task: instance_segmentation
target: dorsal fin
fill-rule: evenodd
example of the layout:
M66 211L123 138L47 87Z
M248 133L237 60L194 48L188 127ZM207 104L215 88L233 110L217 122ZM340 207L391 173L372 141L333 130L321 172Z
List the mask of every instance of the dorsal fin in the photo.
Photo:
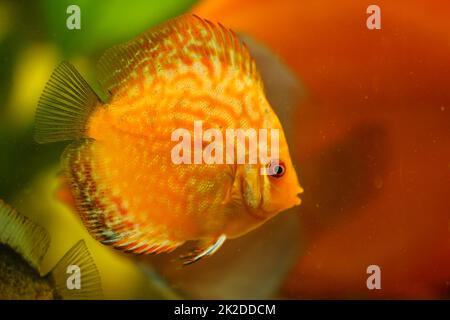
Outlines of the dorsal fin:
M105 91L114 95L125 84L145 68L145 73L155 76L162 72L167 68L191 67L194 62L198 61L206 65L208 69L229 67L246 75L256 81L260 82L260 77L256 69L255 63L246 46L238 38L235 33L219 24L214 24L195 15L188 14L169 20L161 24L130 41L108 49L98 62L98 80ZM200 70L193 68L194 72L200 72Z
M50 237L46 230L18 212L11 207L0 200L0 244L4 244L8 246L23 257L32 267L38 270L50 244Z

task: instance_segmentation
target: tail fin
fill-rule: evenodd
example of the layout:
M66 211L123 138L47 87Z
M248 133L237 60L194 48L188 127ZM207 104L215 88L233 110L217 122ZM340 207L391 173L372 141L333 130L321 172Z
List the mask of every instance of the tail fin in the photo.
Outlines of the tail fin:
M83 137L86 131L86 125L90 115L100 102L99 98L88 84L77 71L74 66L69 63L64 61L56 68L46 86L39 100L36 114L35 135L35 140L39 143L46 143L67 140L73 140Z
M57 294L63 299L100 299L103 295L101 285L101 280L100 275L83 239L81 240L71 248L57 264L51 272L50 276L56 288Z

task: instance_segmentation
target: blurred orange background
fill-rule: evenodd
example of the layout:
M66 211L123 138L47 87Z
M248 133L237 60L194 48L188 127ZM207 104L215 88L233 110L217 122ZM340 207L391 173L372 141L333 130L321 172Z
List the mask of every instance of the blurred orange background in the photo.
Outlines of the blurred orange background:
M298 164L300 178L305 190L303 203L297 211L307 240L295 266L286 279L282 288L283 297L295 298L448 298L450 294L450 101L450 25L448 1L332 1L318 0L266 1L208 0L200 3L192 10L197 14L249 35L271 48L294 71L305 87L306 98L301 101L294 121L296 130L291 149ZM382 290L368 290L366 286L366 268L372 264L380 265L382 275ZM366 28L367 6L377 4L381 9L381 30L370 30Z

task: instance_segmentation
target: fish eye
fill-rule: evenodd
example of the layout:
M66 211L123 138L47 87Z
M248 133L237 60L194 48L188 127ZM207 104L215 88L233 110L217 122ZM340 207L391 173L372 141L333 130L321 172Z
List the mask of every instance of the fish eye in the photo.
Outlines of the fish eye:
M285 165L281 162L277 163L274 163L270 165L270 176L276 178L278 178L282 177L285 173Z

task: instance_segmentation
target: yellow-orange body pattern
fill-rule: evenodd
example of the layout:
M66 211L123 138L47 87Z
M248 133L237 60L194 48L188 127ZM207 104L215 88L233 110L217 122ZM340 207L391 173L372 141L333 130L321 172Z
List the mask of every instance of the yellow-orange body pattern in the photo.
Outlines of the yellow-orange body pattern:
M222 235L231 238L239 236L255 228L281 211L300 203L297 195L302 191L290 159L287 144L279 121L266 99L256 66L247 49L231 31L191 15L173 19L151 30L132 41L108 50L99 62L99 79L103 89L110 95L106 103L87 98L81 100L90 107L78 112L83 120L68 129L72 133L64 134L64 126L57 126L57 133L50 127L55 118L51 113L38 110L38 125L46 120L47 127L38 126L37 138L43 142L68 139L75 139L63 156L65 170L77 208L88 230L99 240L120 249L136 253L169 252L189 240L202 240L205 247L212 244ZM285 165L286 174L279 179L260 174L260 165L232 164L173 164L170 153L176 143L171 140L171 133L180 127L193 131L193 121L202 121L203 129L214 128L222 130L229 128L280 128L280 160ZM66 74L72 75L74 86L83 87L74 70L66 66Z

